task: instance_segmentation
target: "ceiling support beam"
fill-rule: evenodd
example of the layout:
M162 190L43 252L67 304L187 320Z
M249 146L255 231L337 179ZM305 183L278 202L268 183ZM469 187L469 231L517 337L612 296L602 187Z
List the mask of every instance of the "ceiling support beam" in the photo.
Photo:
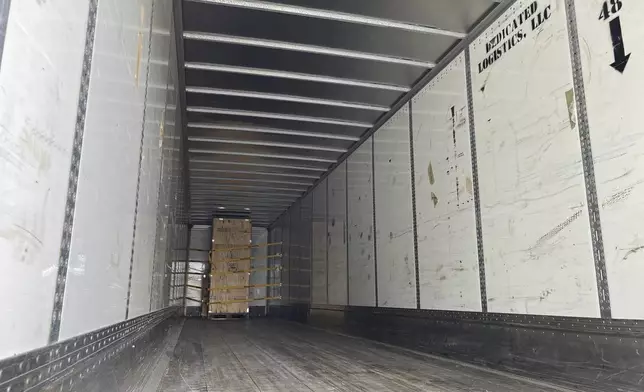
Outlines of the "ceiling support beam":
M216 72L233 73L245 75L259 76L294 80L315 82L356 87L387 90L391 91L406 92L410 91L410 87L390 84L373 82L319 75L267 69L256 68L235 66L207 63L186 62L185 69L199 70Z
M212 143L230 144L247 145L258 146L273 147L295 149L300 149L318 151L323 151L343 153L347 151L347 148L329 147L314 145L296 144L290 143L268 142L263 141L241 140L224 139L201 137L189 137L188 140L190 141Z
M231 165L246 166L255 167L272 168L290 170L315 171L313 172L324 172L329 168L327 167L296 166L290 165L271 164L265 163L239 162L233 161L211 160L204 159L198 158L191 158L190 162L194 163L207 164L216 164Z
M196 123L188 123L188 128L197 129L203 129L224 130L248 132L287 135L292 136L298 136L316 138L341 140L352 141L357 141L361 138L352 136L337 134L322 133L291 130L262 127L235 125L231 125L212 123Z
M379 62L419 67L422 68L433 68L436 64L432 62L370 53L349 50L302 44L290 42L226 35L213 33L193 32L186 31L183 34L184 39L188 39L237 45L250 46L316 54Z
M193 172L227 173L234 174L244 174L262 176L276 176L280 177L303 178L307 178L315 180L319 178L319 176L302 174L296 174L276 172L256 171L229 170L221 169L211 169L191 168L190 171Z
M314 162L335 163L336 160L295 155L270 154L256 153L236 152L232 151L212 150L193 149L189 149L190 153L210 154L221 155L232 155L253 157L292 160L310 161Z
M390 108L386 106L375 105L363 103L332 100L281 94L265 93L254 91L223 89L204 87L194 87L186 87L186 92L190 93L239 97L290 102L318 105L327 106L348 108L366 110L380 112L387 112Z
M186 108L188 112L198 113L215 114L229 115L245 117L264 118L287 120L326 124L356 127L363 128L370 128L373 124L364 122L327 118L296 115L277 113L252 111L205 107L198 107L190 106Z
M235 0L197 0L206 3L264 11L280 13L350 23L378 27L397 29L407 31L428 34L447 36L461 39L465 37L465 33L446 30L434 27L402 22L398 21L340 12L283 4L270 3L261 1Z

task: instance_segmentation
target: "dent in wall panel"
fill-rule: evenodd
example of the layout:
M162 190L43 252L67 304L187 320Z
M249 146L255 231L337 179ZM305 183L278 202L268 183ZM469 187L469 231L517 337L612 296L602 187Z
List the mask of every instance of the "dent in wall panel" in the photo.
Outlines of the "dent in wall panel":
M349 157L347 161L348 189L348 235L349 257L348 261L349 275L349 305L358 306L376 306L375 291L375 275L373 213L372 153L373 141L371 137Z
M598 18L603 9L604 0L576 1L576 11L579 34L583 74L590 132L594 162L612 313L613 318L644 319L644 307L641 300L644 296L644 287L641 279L644 275L644 235L641 229L644 216L644 132L642 128L641 104L644 87L644 76L641 71L644 64L644 51L641 44L644 38L644 3L635 1L620 1L621 6L614 9L609 4L609 19ZM622 28L623 52L614 46L611 30L618 25Z
M481 304L472 171L470 136L466 90L465 57L461 54L430 82L412 101L412 117L414 145L415 180L419 263L420 297L421 308L426 309L481 311Z
M411 197L411 168L409 134L409 108L407 104L374 134L376 226L378 297L378 307L417 308L416 285Z
M71 0L64 2L41 2L34 0L18 0L11 3L0 73L0 213L0 258L3 270L0 274L0 296L17 300L4 301L0 308L3 320L0 324L0 359L46 345L48 340L56 281L58 257L60 250L71 157L79 93L88 9L87 0Z
M347 248L346 193L346 161L341 164L327 177L328 185L328 190L327 194L328 202L328 215L327 219L328 235L328 303L334 305L347 305Z
M577 124L564 0L538 1L519 1L470 45L476 137L488 308L492 312L598 317L599 311ZM504 26L511 25L532 4L538 5L531 17L521 25L505 48L493 38ZM502 55L493 55L498 48Z
M312 223L312 304L327 304L327 232L326 179L323 179L311 193L313 198Z

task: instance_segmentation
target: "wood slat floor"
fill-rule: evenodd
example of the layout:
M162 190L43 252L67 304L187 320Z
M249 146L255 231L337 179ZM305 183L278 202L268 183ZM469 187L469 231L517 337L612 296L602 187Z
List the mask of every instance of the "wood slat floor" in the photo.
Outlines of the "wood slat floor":
M564 388L542 382L398 348L362 339L339 335L292 323L273 320L212 320L188 319L185 323L158 391L204 391L251 392L342 391L395 391L399 392L418 391L488 391L492 392L517 391L569 391Z

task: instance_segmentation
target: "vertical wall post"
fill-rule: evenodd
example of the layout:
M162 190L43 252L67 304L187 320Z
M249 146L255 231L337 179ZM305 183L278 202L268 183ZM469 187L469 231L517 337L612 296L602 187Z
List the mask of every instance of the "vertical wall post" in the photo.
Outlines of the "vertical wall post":
M376 214L376 190L375 181L376 183L375 175L376 171L375 166L375 133L371 137L371 148L372 152L371 156L372 166L371 180L372 184L372 196L373 208L372 212L373 226L373 239L374 279L375 301L375 306L378 307L378 279L377 250L377 237Z
M410 157L411 192L412 214L413 243L414 249L416 296L416 305L417 309L421 309L420 296L420 286L419 267L418 244L417 226L416 207L415 184L415 173L414 154L413 131L412 100L408 102L409 117L409 135Z
M329 304L329 233L328 222L329 198L328 194L329 182L328 177L325 181L325 225L326 230L325 231L325 244L326 250L325 254L326 258L326 304Z
M57 276L49 336L48 340L50 344L58 341L59 337L70 251L72 232L74 221L75 207L82 149L90 81L94 46L98 5L98 0L90 0L89 4L81 79L72 151L64 218L64 223L57 269Z
M575 101L578 123L578 128L580 143L590 228L597 287L600 314L602 319L610 319L612 316L602 231L594 168L593 158L586 102L576 16L574 0L566 0L566 8L569 42L575 94Z
M349 207L348 209L349 201L349 184L348 179L349 163L349 159L345 160L345 228L346 226L345 235L346 261L346 305L349 306L350 304L350 297L349 266Z
M473 190L474 198L476 229L478 257L481 310L483 312L487 312L486 276L485 273L485 260L483 244L482 226L480 200L479 186L478 163L475 134L475 125L473 99L472 81L470 51L468 46L464 51L465 55L466 81L468 108L468 114L470 133L472 172Z

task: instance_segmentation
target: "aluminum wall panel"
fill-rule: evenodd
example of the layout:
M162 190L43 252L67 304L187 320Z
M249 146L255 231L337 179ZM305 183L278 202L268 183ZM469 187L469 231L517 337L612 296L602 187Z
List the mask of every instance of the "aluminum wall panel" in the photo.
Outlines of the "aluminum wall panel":
M311 193L313 198L312 219L312 304L327 304L327 212L327 179L323 179Z
M409 107L406 105L374 134L374 152L376 228L378 291L378 305L383 307L416 308L417 304L412 210L411 167L409 132Z
M280 293L282 298L280 303L283 305L288 305L291 303L290 294L290 283L291 285L290 277L292 265L291 261L292 253L292 239L291 235L292 231L291 223L292 215L289 209L283 216L281 224L281 228L282 254L283 255L281 261L282 263L281 280L282 285Z
M549 0L540 2L519 1L471 45L472 88L480 189L481 212L488 304L489 311L499 312L599 317L599 309L586 201L577 118L574 109L574 95L564 0ZM504 46L493 37L506 26L525 19L520 16L527 8L533 17L521 24Z
M469 125L466 87L465 56L461 54L412 99L412 116L415 172L415 187L417 223L420 294L421 309L459 310L480 311L481 307L475 214Z
M311 304L311 286L312 260L311 256L312 248L311 246L312 242L311 236L312 232L312 195L310 194L302 199L300 209L300 225L297 227L299 239L299 261L298 270L294 277L294 283L298 290L297 301L301 304Z
M276 270L268 270L268 284L282 284L283 265L284 256L280 257L282 258L268 259L268 267L281 267L282 269ZM276 221L269 231L269 241L272 243L282 242L282 227L283 217ZM268 297L272 298L279 297L282 291L280 287L268 287L267 290ZM271 248L272 252L284 254L285 249L284 244L282 244ZM277 305L282 302L279 300L267 300L267 305Z
M3 271L0 275L0 294L5 298L19 298L19 302L6 300L1 307L4 322L0 322L0 359L47 344L56 284L57 264L63 230L68 181L79 93L88 9L88 1L44 2L30 1L12 1L6 29L0 74L0 149L0 253Z
M171 6L165 2L158 1L155 4L153 26L151 38L150 59L146 96L147 95L142 143L139 186L134 248L128 318L136 317L150 311L150 301L155 243L155 237L148 234L157 232L157 210L159 203L158 196L161 177L162 155L161 149L166 123L173 122L174 116L173 109L166 108L166 99L175 92L168 93L167 88L169 84L169 64L171 40L170 32ZM149 86L163 86L167 89L155 88Z
M124 2L118 7L112 7L106 3L100 3L98 9L93 66L77 195L74 228L71 245L60 337L63 339L120 321L125 317L139 164L139 154L145 98L145 80L148 52L139 48L148 48L149 34L153 1L147 0L141 3ZM114 159L114 151L119 152L119 159ZM121 26L137 26L126 30ZM141 58L137 65L137 55Z
M188 286L186 292L188 300L186 302L186 306L201 306L201 301L203 296L201 288L204 284L204 281L207 277L207 269L208 257L212 244L212 227L208 225L194 225L190 231L190 243L188 277Z
M300 199L293 204L289 210L290 216L290 225L289 229L290 239L290 244L289 248L290 252L289 265L289 286L290 304L295 304L300 302L300 276L302 261L302 204Z
M360 306L376 306L376 285L375 262L373 205L373 169L372 160L373 138L370 138L347 159L348 225L348 243L349 305Z
M268 247L264 245L268 243L268 233L267 229L258 227L252 227L252 244L259 246L251 250L251 256L255 258L252 263L252 268L258 270L251 273L249 283L251 286L249 298L267 298L267 287L261 287L259 286L267 284L267 271L263 269L268 268L267 258L265 257L269 254L274 254L274 252L270 252L274 247ZM248 304L251 306L266 306L266 299L253 301Z
M644 209L640 202L644 194L644 149L641 126L641 92L644 87L644 77L640 72L642 65L642 50L639 44L644 36L644 4L640 2L621 2L617 7L609 6L608 19L598 17L603 9L604 1L575 1L576 9L589 127L591 137L606 264L612 316L616 318L644 319L644 310L640 300L644 295L640 277L644 275L644 239L641 235L640 224ZM612 35L620 27L620 34Z
M346 205L347 200L346 185L346 162L342 162L327 178L327 198L328 208L327 212L328 248L328 303L334 305L346 305L348 292L347 283L347 214Z

